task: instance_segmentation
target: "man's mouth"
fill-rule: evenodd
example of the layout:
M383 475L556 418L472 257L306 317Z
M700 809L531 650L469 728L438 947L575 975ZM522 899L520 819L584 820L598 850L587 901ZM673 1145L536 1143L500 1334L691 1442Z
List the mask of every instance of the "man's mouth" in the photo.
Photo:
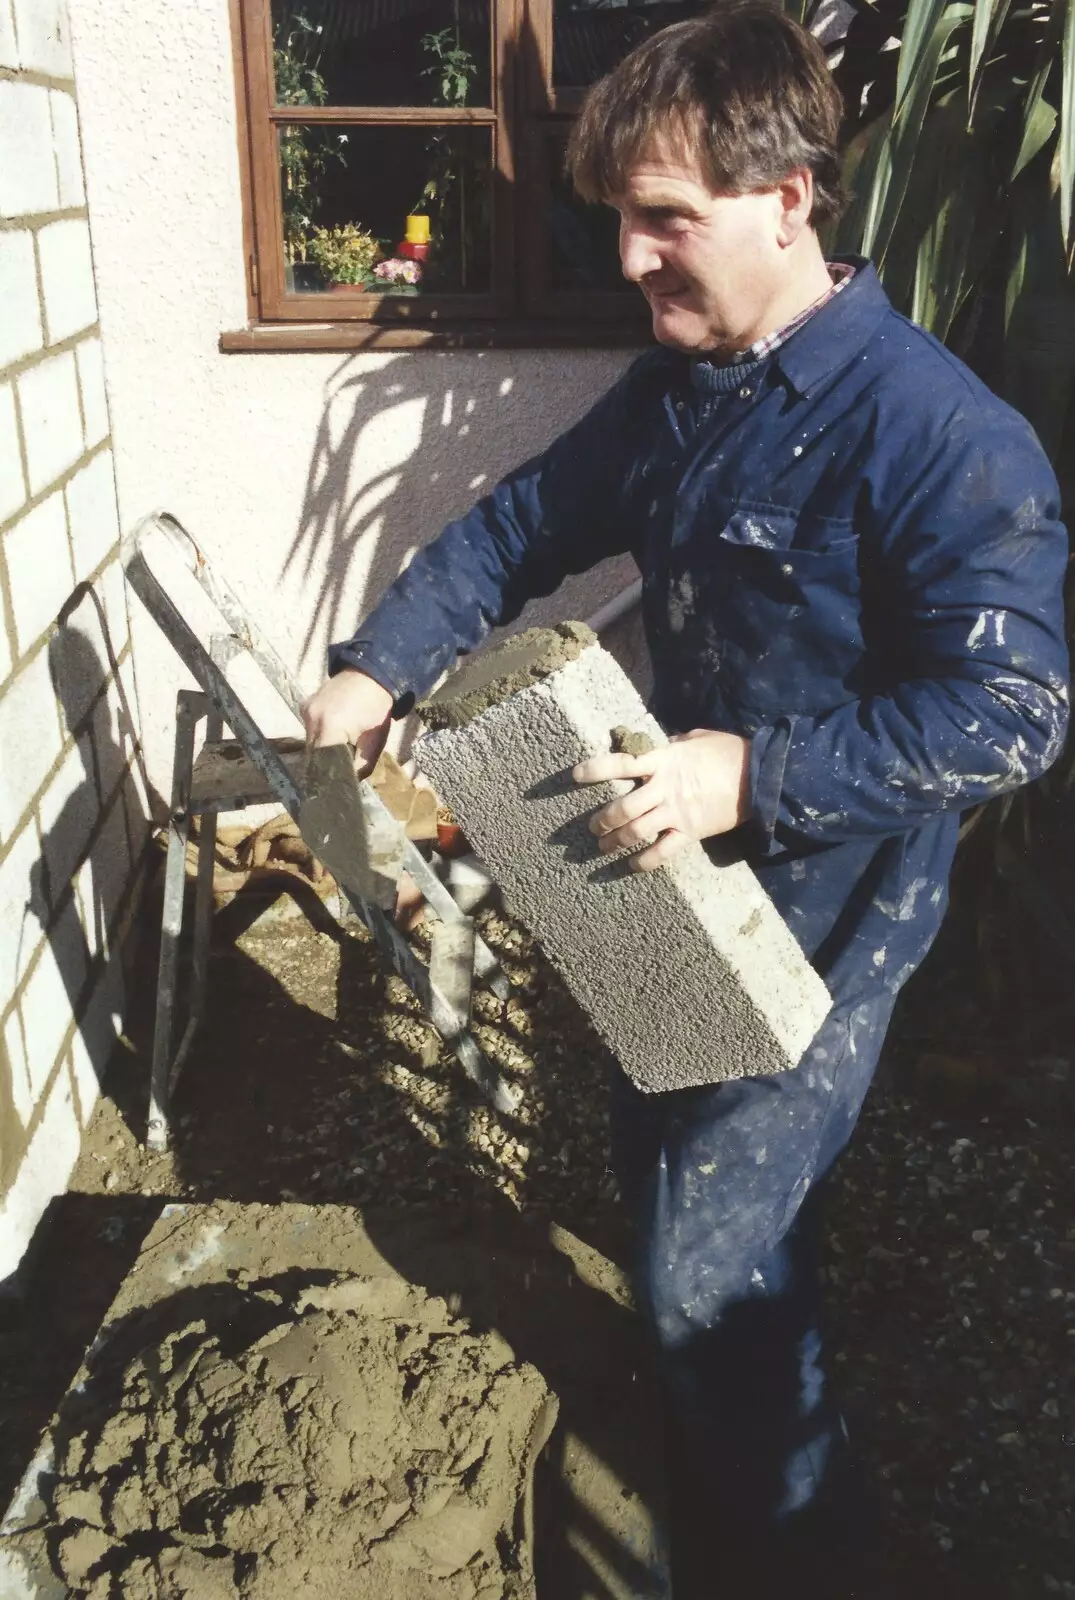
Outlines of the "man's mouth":
M669 302L687 297L690 292L688 286L682 284L665 287L660 287L649 283L646 287L647 297L653 302Z

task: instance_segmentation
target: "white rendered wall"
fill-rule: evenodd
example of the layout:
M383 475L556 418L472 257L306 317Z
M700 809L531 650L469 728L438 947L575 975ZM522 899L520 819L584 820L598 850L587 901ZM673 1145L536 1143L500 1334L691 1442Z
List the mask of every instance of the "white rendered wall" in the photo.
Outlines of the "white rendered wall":
M0 1283L15 1270L48 1202L65 1188L122 1018L124 981L118 954L134 907L147 829L137 763L137 717L124 586L117 558L118 518L67 21L61 0L0 0Z
M626 364L624 352L411 353L398 355L221 355L217 338L246 321L233 59L226 0L70 0L116 458L120 514L125 529L152 507L165 506L187 523L310 690L321 680L327 642L347 635L412 553L508 469L535 452L586 409ZM155 786L166 791L178 669L132 600L132 621L147 754ZM570 584L537 617L587 616L635 575L625 560Z

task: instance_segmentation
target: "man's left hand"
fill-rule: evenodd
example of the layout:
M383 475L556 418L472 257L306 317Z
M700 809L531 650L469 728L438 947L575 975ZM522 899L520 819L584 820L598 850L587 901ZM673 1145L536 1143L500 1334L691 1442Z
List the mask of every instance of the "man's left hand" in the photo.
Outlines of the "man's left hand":
M699 729L680 736L642 756L611 754L592 758L573 769L574 782L585 784L618 780L635 780L637 788L596 812L589 823L603 854L646 843L649 847L632 856L630 864L635 870L650 871L666 862L690 840L700 840L732 830L750 815L750 740L727 733Z

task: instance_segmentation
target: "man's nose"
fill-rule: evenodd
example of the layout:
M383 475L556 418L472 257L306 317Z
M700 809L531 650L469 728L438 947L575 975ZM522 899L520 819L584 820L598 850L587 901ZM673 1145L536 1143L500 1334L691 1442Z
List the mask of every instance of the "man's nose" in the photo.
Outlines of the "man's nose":
M619 244L622 274L630 282L639 283L650 274L658 270L662 264L660 255L651 236L644 230L624 221L620 228Z

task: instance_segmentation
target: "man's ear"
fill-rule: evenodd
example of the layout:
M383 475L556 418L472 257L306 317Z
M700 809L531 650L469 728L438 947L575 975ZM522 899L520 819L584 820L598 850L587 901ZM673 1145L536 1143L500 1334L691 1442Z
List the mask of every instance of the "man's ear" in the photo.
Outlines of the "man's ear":
M778 226L778 243L785 248L795 243L806 228L810 228L814 197L813 175L806 167L794 169L778 186L781 208Z

